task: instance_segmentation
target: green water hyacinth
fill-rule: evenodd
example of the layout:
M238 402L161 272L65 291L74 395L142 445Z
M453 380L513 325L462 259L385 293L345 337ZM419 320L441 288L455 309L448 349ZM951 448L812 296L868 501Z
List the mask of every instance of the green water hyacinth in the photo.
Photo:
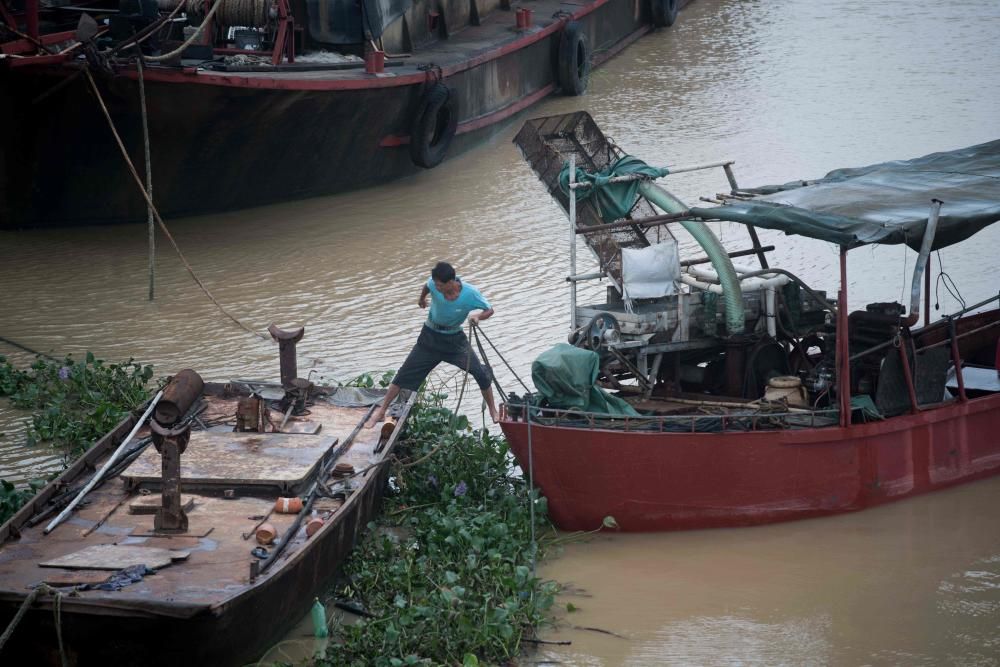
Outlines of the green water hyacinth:
M468 420L440 406L441 395L431 394L412 411L398 457L414 462L438 447L437 452L416 466L393 468L395 493L388 494L380 519L372 524L346 565L343 580L332 593L334 597L370 613L354 624L338 623L332 629L333 642L320 665L470 665L507 663L518 656L523 641L545 622L558 585L538 579L533 573L531 539L531 502L535 505L536 531L552 530L545 513L545 502L514 470L505 439L469 427Z

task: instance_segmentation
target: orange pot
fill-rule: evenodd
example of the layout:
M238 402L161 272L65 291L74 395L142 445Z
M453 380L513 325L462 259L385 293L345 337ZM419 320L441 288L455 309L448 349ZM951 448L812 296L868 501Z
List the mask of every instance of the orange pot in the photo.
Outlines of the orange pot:
M295 497L279 497L276 501L274 510L279 513L296 514L302 510L303 504L301 498Z

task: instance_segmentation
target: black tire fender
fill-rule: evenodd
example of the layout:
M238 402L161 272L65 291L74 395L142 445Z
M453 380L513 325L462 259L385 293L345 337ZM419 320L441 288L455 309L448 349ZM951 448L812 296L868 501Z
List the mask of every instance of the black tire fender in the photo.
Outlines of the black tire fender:
M438 82L433 84L423 95L418 105L411 129L410 138L410 152L412 161L418 166L425 168L433 168L442 162L456 133L458 121L458 98L451 89L442 83Z
M563 94L573 96L581 95L587 89L591 67L591 54L589 44L581 25L575 21L567 23L562 32L559 44L557 78Z
M654 26L659 27L670 27L675 23L678 13L678 0L650 0L651 4L651 16Z

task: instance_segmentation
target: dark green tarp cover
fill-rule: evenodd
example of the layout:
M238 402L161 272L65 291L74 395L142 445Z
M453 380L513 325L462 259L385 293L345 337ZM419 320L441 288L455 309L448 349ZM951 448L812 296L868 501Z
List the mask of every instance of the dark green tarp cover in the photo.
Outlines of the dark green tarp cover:
M607 393L595 385L599 368L599 357L597 353L564 343L560 343L538 356L532 365L532 378L538 392L546 399L551 407L562 409L575 409L587 412L627 416L639 416L638 412L622 399Z
M626 155L594 174L577 166L575 181L589 183L592 187L575 189L576 199L580 201L593 196L597 204L599 214L605 222L610 222L627 216L635 204L640 184L638 180L610 183L611 178L639 173L654 179L669 174L666 168L652 167L640 159L630 155ZM560 188L565 194L569 195L569 161L563 165L559 175Z
M716 208L694 208L691 212L700 217L732 221L814 238L849 247L875 243L884 244L905 243L915 249L919 248L930 211L932 198L943 201L933 248L942 248L964 240L1000 219L1000 140L965 148L932 154L911 160L887 162L859 168L838 169L815 181L802 181L747 190L760 196L750 201L731 202Z

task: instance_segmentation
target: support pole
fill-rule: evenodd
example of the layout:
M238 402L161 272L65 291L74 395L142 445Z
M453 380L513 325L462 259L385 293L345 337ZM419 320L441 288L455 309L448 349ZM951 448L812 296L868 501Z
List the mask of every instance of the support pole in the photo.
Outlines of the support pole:
M838 297L837 324L836 339L837 343L838 395L840 418L840 424L843 428L851 424L850 402L850 377L849 344L847 280L847 246L841 246L840 253L840 289Z
M148 120L144 82L141 48L136 60L140 95L140 99L143 133L146 180L146 191L149 197L149 202L147 206L149 261L149 278L148 301L154 301L155 271L155 223L152 205L153 188L152 183L150 146L148 124Z
M930 301L931 279L931 269L932 259L931 255L928 255L925 270L924 290L925 294L924 303L924 326L928 326L930 323Z
M899 347L899 351L904 378L911 406L911 413L916 414L919 412L919 405L915 390L912 372L910 366L909 355L906 350L907 342L907 338L901 338Z
M40 35L39 26L39 0L25 0L25 11L24 15L25 19L25 28L27 33L31 39L37 41Z
M570 227L569 231L570 255L570 276L576 276L577 272L576 261L576 208L575 183L576 155L571 153L569 161L569 219ZM576 319L577 285L576 281L570 280L570 330L575 331L577 327Z
M959 394L959 400L965 403L968 399L965 390L961 356L958 346L958 338L956 334L956 325L953 317L948 317L948 323L952 362L955 368L956 378Z
M746 226L751 239L754 251L758 258L761 268L768 270L769 266L756 230L753 226L748 224ZM738 190L738 185L732 169L732 162L723 164L724 171L731 188L731 194L736 194Z

